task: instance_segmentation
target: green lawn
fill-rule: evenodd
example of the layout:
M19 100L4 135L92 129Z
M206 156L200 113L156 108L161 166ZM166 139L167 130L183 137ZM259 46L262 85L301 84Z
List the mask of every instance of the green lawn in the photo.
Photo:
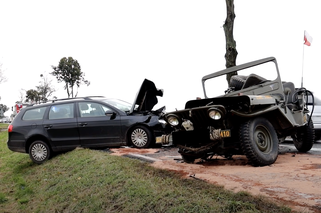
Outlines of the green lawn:
M111 155L107 152L85 149L79 149L63 154L58 155L40 166L33 163L27 154L10 152L7 147L7 131L0 131L0 212L132 212L217 212L248 212L269 212L273 213L282 212L291 212L290 208L275 205L263 197L255 197L245 192L233 193L225 190L220 186L193 179L182 179L179 175L169 171L161 170L152 167L148 163L133 159ZM7 125L0 124L0 128L6 129Z

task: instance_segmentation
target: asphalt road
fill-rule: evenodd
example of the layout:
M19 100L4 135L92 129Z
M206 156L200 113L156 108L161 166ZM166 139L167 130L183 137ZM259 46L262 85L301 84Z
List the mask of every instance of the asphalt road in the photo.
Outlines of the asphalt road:
M297 152L297 151L291 140L287 140L279 145L279 148L280 152L285 153L290 153ZM321 155L321 140L319 140L315 142L312 148L309 152L310 154L317 155Z

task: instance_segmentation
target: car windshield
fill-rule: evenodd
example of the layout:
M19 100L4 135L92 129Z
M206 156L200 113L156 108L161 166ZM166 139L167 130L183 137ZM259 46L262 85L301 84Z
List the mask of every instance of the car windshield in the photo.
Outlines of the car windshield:
M118 109L125 112L129 112L131 110L132 104L129 103L118 99L104 99L106 100L102 100L107 103L108 103L108 104L113 106Z

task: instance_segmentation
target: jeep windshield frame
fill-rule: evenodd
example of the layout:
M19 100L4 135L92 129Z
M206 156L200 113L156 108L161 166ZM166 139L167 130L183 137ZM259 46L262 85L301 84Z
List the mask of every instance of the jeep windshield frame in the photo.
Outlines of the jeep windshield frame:
M202 80L202 84L204 96L205 98L209 98L225 96L233 96L238 95L241 93L250 95L250 94L254 95L272 93L279 93L283 94L283 88L279 71L278 65L276 60L275 57L270 57L262 59L243 64L232 67L216 72L210 74L203 77ZM225 89L222 89L222 93L218 95L213 96L209 94L210 92L206 84L206 83L209 84L210 80L214 79L215 78L220 77L225 76L230 73L237 72L260 65L266 64L268 63L270 62L274 63L275 68L271 73L275 72L275 79L268 79L270 80L263 83L261 85L273 87L274 88L269 91L263 91L258 88L256 90L250 87L236 91L231 91L223 93ZM225 81L226 88L227 90L228 86L226 78L224 79ZM215 85L215 89L218 88L220 87ZM254 74L256 74L260 75L260 73L255 73L254 71Z

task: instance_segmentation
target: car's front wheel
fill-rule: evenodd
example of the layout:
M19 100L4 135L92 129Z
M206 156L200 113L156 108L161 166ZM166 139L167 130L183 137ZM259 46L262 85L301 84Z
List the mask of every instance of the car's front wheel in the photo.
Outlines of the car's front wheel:
M50 158L51 152L50 148L49 147L45 142L38 140L39 141L35 141L30 145L29 150L29 155L32 161L38 164L41 164Z
M152 134L150 130L147 127L143 126L135 126L131 131L129 137L130 137L130 141L133 146L137 148L146 148L151 146L152 142Z
M249 161L253 166L264 166L272 164L275 162L278 156L278 140L277 135L272 125L267 119L259 117L260 118L255 118L245 122L241 125L240 130L240 140L243 153L245 154Z

